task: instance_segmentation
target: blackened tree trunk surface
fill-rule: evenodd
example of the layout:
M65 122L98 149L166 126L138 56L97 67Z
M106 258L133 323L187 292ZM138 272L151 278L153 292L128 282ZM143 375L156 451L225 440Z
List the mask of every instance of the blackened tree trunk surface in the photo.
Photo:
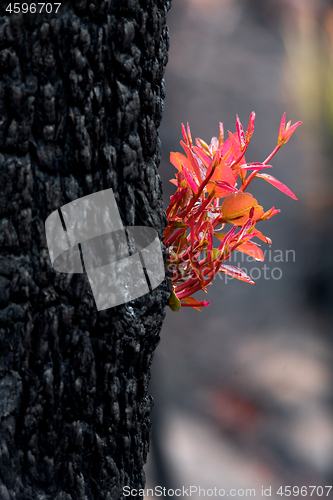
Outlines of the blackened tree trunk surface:
M50 213L72 200L108 188L113 188L124 225L151 225L162 235L166 221L161 202L161 183L157 171L160 155L160 144L157 132L162 113L164 93L163 75L168 53L168 35L165 23L169 0L73 0L62 4L57 14L10 14L4 10L9 2L1 3L0 36L0 412L1 419L0 500L52 500L123 499L123 485L144 488L144 469L149 443L149 415L152 403L147 390L151 360L158 341L169 291L166 281L153 292L125 305L98 312L86 276L82 274L64 274L53 271L47 250L44 221Z

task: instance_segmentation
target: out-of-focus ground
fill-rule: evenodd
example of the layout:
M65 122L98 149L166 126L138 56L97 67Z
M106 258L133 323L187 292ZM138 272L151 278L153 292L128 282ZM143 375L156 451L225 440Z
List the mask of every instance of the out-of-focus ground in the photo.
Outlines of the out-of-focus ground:
M176 173L169 161L169 151L180 151L180 123L190 122L193 137L200 137L209 142L211 137L218 134L218 122L223 121L226 130L235 131L235 114L239 115L245 127L252 109L257 115L255 131L246 161L263 161L275 147L280 119L284 111L292 122L303 120L303 124L272 161L274 168L271 173L293 190L300 200L296 202L260 179L253 181L250 191L267 210L274 205L282 212L269 221L261 222L257 228L274 241L272 247L262 244L266 255L265 263L249 262L241 253L231 263L251 271L256 285L216 278L208 293L209 306L200 312L184 307L177 313L168 310L153 364L151 391L154 397L152 448L146 469L148 488L157 485L172 488L195 486L207 489L240 489L255 488L257 498L262 496L261 488L272 487L272 499L282 498L276 492L280 486L332 485L333 444L332 333L332 201L333 167L332 163L333 115L330 111L332 53L330 34L333 18L329 3L318 0L174 0L169 16L171 46L166 75L167 93L163 123L160 130L163 152L161 169L166 207L175 187L169 181ZM321 489L313 491L312 498L320 497ZM203 497L193 493L191 498L195 500Z

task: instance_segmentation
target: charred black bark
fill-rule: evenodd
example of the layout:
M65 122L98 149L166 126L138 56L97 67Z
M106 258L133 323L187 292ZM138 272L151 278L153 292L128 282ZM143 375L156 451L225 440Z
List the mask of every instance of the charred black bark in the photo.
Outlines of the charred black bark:
M169 0L73 0L62 5L57 14L7 14L5 8L9 2L2 3L0 25L0 384L1 447L0 452L0 500L49 500L121 499L123 485L140 488L144 485L143 469L149 444L149 415L152 403L147 391L152 356L158 341L169 291L166 281L153 292L123 306L98 312L86 276L62 274L53 270L46 245L44 222L50 213L72 200L108 188L113 188L124 225L152 225L162 237L166 221L161 202L161 182L157 172L160 156L160 144L157 131L162 115L164 92L163 75L168 53L168 32L165 24Z

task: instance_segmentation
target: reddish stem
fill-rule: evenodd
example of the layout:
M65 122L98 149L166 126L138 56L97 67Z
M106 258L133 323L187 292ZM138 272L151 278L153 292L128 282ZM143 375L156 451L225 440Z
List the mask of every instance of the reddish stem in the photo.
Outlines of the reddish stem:
M170 247L181 233L185 230L185 228L181 228L179 229L165 241L164 242L164 243L166 247Z
M250 183L256 176L260 169L256 170L254 170L249 176L245 182L240 188L241 189L239 190L244 192L247 187L248 187ZM265 166L277 152L280 148L281 148L282 144L278 144L274 149L271 154L267 157L263 163Z
M214 193L212 190L212 192L201 205L199 208L185 223L191 225L192 220L194 222L198 215L204 210L214 197ZM181 228L172 235L166 240L165 239L164 243L166 247L172 246L171 245L184 230L186 230L185 228ZM181 213L177 216L180 217Z
M203 289L204 288L209 285L214 278L216 274L215 272L210 278L203 282L199 282L197 285L193 286L189 289L185 290L177 295L178 299L181 300L181 299L189 296L198 291ZM203 270L203 275L209 274L210 270L211 269L207 269ZM188 284L190 282L187 282L187 286Z
M204 188L207 184L215 171L216 165L215 165L209 174L201 184L199 188L198 192L193 198L189 205L183 211L178 214L178 217L183 218L185 218L187 214L188 214L195 204L201 195Z

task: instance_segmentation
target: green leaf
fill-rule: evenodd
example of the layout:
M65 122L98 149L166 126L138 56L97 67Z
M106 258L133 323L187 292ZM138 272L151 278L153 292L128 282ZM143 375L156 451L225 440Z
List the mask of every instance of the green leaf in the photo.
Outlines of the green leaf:
M172 311L176 311L176 312L180 309L181 305L181 303L176 294L174 290L173 291L169 299L169 300L168 304Z
M178 228L184 228L184 229L189 227L189 225L184 223L180 221L175 221L177 222L174 222L175 227Z
M221 254L221 253L218 249L214 248L213 248L212 252L213 260L215 261L220 258Z

